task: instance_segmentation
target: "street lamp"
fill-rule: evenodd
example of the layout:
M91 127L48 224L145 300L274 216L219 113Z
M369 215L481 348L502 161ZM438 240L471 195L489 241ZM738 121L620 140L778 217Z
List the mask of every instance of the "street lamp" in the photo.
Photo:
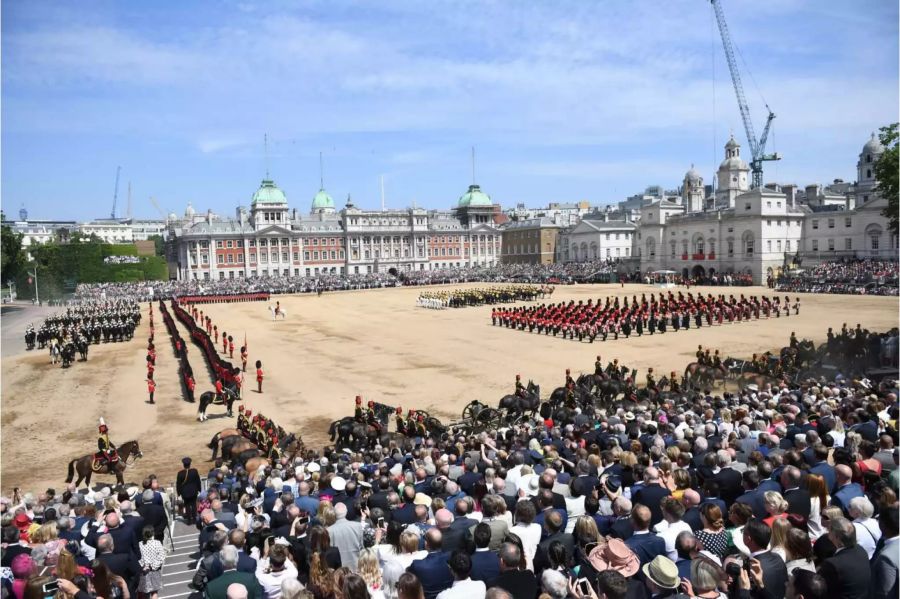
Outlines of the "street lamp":
M39 306L40 305L37 270L36 265L33 272L27 273L31 276L33 276L35 292L35 300Z

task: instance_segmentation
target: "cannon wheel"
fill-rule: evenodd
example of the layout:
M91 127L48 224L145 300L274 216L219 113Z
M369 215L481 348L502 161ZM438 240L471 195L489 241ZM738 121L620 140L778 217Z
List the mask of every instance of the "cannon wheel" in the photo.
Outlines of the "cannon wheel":
M484 409L484 405L477 400L474 400L465 406L462 412L462 418L466 420L474 420L480 412Z

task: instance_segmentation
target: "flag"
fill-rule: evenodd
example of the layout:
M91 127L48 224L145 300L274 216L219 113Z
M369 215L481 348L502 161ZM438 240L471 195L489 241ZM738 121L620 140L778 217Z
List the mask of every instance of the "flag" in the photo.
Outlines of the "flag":
M248 344L247 339L247 335L245 330L244 344L244 348L249 352Z

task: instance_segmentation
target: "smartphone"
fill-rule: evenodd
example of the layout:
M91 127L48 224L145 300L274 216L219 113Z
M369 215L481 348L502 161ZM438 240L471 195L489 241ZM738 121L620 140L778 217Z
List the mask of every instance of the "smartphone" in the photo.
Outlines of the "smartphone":
M44 597L52 597L58 592L59 588L58 581L54 579L42 585L42 593Z
M590 595L590 585L589 581L585 578L580 578L576 580L577 586L580 593L584 595Z
M380 517L377 522L378 529L379 528L384 528L384 526L385 522L383 517Z

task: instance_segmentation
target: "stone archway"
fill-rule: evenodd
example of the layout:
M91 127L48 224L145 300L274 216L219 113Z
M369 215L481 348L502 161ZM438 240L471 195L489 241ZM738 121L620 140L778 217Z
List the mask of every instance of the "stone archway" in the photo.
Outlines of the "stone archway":
M706 273L705 268L701 265L698 264L693 267L691 272L691 276L697 278L704 278Z
M687 267L684 267L682 270L682 277L683 279L687 279L689 276L689 272Z

